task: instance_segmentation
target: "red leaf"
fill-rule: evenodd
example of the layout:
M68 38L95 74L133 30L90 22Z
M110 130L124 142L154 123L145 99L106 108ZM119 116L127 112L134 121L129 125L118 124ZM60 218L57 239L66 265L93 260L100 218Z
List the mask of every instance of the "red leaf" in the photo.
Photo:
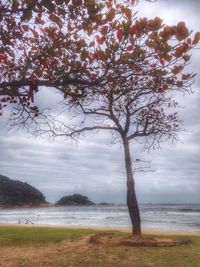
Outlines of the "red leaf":
M44 22L39 14L36 18L35 16L35 23L38 24L44 24Z
M129 39L131 44L134 45L135 43L135 42L134 38L130 37Z
M140 37L139 36L143 33L142 32L140 29L136 28L135 31L136 36Z
M129 32L131 35L135 34L135 26L132 26L129 30Z
M182 80L187 80L192 76L189 74L183 74L182 76Z
M106 18L108 21L112 21L114 19L116 12L117 11L113 8L111 8L109 12L106 14Z
M27 32L29 30L29 26L27 25L22 25L21 28L25 31Z
M107 34L108 30L108 26L103 26L101 30L101 34L104 36Z
M189 32L185 24L185 22L179 22L176 27L176 38L180 41L184 39L188 36Z
M123 29L118 29L117 33L117 37L120 43L122 41L124 32Z
M192 43L194 45L198 44L198 43L200 40L200 32L197 32L194 37L194 39Z
M104 42L104 38L97 35L96 38L97 41L99 45L102 45Z
M132 12L129 8L125 8L124 11L125 14L128 19L131 20L132 16Z
M34 86L36 82L36 77L33 73L29 78L29 79Z
M160 62L160 63L163 67L164 65L164 61L161 57Z
M184 32L186 28L185 22L182 21L178 23L177 26L177 30L181 32Z
M183 46L179 46L181 47L176 48L176 52L181 55L184 51L184 47Z
M3 61L4 61L5 57L3 54L0 54L0 62Z
M127 51L131 51L135 48L134 47L133 45L129 45L127 48Z

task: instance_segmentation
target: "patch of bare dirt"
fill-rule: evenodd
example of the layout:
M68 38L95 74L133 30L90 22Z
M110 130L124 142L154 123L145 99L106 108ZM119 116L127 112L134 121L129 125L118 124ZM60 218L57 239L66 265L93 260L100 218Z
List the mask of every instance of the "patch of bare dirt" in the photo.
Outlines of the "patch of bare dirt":
M190 239L186 239L180 240L173 238L149 238L141 236L132 236L127 238L123 237L117 237L115 236L111 233L97 233L99 234L92 235L89 240L89 243L93 244L112 245L120 246L121 245L127 246L138 247L144 246L145 247L169 247L188 244L192 241Z
M79 266L75 264L76 260L76 255L84 253L88 250L89 244L88 240L90 236L86 236L78 240L74 241L66 240L56 244L34 245L30 245L18 247L13 247L9 246L1 247L0 258L0 267L36 267L34 266L41 267L51 267L66 266L63 262L69 262L70 258L70 264L66 267L71 266Z

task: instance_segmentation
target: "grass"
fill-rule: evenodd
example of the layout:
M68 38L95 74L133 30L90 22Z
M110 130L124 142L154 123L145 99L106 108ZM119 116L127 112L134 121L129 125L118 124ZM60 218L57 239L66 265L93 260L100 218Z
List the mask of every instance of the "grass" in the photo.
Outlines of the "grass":
M32 227L0 226L0 266L5 267L30 267L28 266L46 267L110 267L114 266L119 267L200 267L200 236L189 236L192 240L192 244L166 248L138 248L121 246L101 245L88 244L87 239L89 234L97 233L97 230L83 229L52 228L38 227ZM123 236L128 235L127 233L115 232L116 236ZM172 237L182 238L182 236L174 236Z
M28 244L40 244L57 243L67 239L72 241L80 238L84 235L91 234L97 232L95 230L85 229L72 229L48 227L28 227L8 226L0 226L0 247L3 246L22 246Z

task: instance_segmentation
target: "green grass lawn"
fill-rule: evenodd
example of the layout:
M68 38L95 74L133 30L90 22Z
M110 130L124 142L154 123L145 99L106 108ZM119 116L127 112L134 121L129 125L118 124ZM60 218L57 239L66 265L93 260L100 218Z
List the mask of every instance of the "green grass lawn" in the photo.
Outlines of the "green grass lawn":
M7 267L27 267L31 266L44 267L91 267L110 267L114 266L121 267L200 267L200 236L186 236L192 239L192 244L173 247L164 248L160 247L156 248L144 247L129 247L121 246L101 245L89 244L83 239L90 234L97 233L97 230L83 229L52 228L46 227L27 227L5 226L0 226L0 266ZM116 236L125 236L129 234L115 231ZM172 237L183 238L183 236L174 236Z
M57 243L66 239L75 240L82 237L84 235L95 233L98 231L87 229L72 229L48 227L37 227L5 226L0 226L0 246L21 246L27 244L40 244Z

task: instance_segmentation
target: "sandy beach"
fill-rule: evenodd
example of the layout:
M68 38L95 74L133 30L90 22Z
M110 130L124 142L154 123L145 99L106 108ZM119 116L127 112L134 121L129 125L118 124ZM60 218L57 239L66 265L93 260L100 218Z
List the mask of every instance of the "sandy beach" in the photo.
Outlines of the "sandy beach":
M25 227L38 227L57 228L76 229L90 229L100 231L119 231L129 233L131 233L131 229L130 228L122 227L102 227L86 226L68 225L58 225L40 224L0 224L0 228L2 226L6 226ZM200 236L200 232L188 231L182 231L166 230L148 229L142 229L142 233L145 234L149 234L168 235L191 235Z

